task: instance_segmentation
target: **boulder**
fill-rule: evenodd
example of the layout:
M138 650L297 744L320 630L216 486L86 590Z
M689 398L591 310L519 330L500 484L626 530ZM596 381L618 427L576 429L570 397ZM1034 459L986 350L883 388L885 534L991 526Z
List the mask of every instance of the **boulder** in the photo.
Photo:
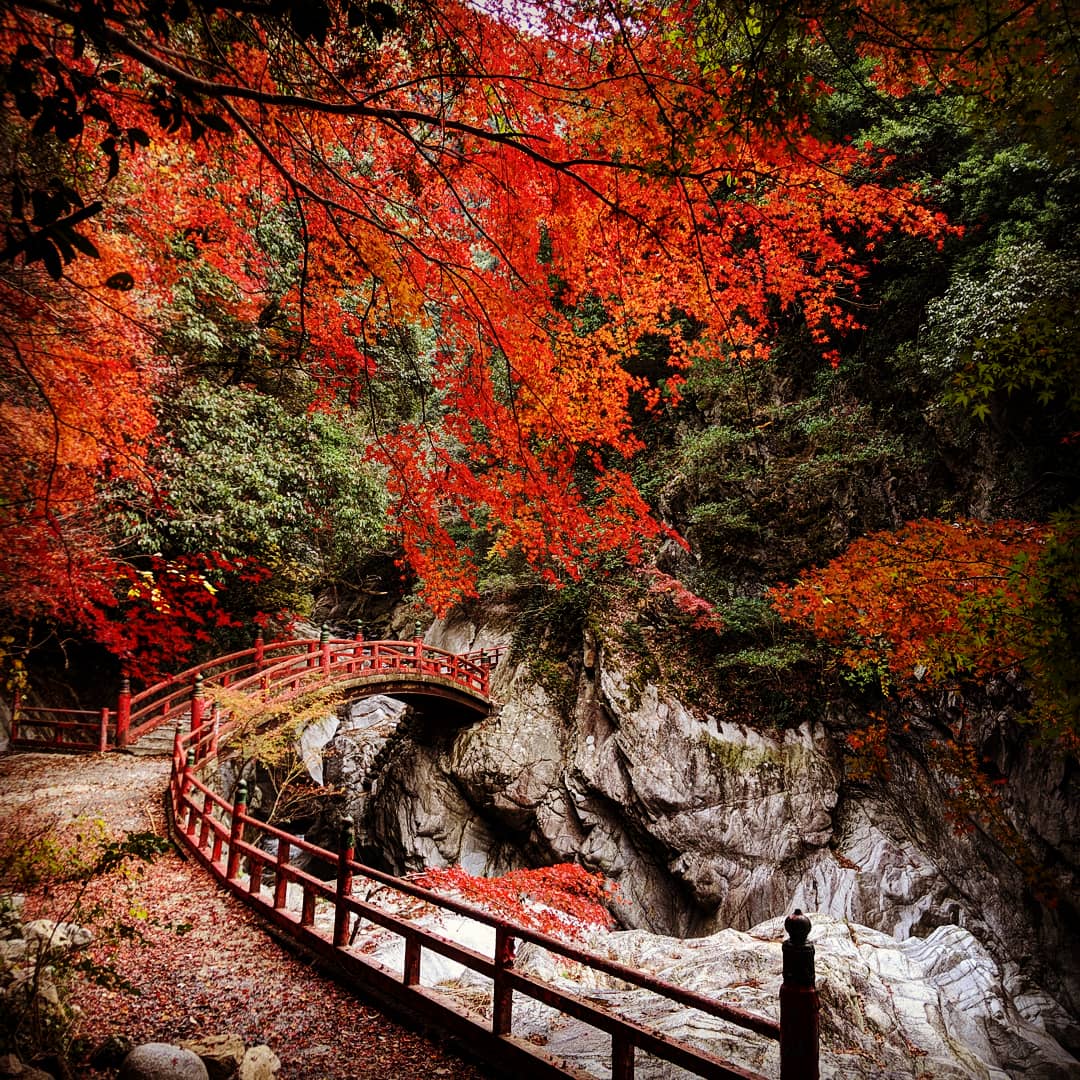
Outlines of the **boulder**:
M199 1056L191 1051L175 1045L162 1043L147 1043L137 1047L124 1059L118 1074L118 1080L209 1080L208 1071Z

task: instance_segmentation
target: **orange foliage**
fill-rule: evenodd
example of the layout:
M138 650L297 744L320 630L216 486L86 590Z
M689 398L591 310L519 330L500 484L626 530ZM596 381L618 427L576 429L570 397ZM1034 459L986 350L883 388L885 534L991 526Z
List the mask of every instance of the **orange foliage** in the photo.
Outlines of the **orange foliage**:
M773 604L784 617L808 628L820 639L839 648L842 661L849 668L871 670L898 678L902 686L922 679L934 685L959 675L981 678L1019 666L1024 661L1023 638L1015 632L1015 621L1026 610L1027 561L1037 558L1048 531L1043 527L1016 521L996 522L922 520L909 523L895 533L878 533L856 540L844 553L824 567L806 574L797 584L772 590Z
M9 6L1 24L6 53L29 46L85 80L79 137L66 146L68 171L104 188L103 172L116 170L98 232L129 245L116 270L131 275L133 320L109 327L94 344L68 326L34 407L47 410L63 373L78 370L84 348L113 373L99 383L122 427L98 438L112 460L138 458L152 424L145 401L153 386L142 327L154 330L182 272L175 245L182 242L233 285L232 316L255 323L269 311L283 322L281 352L322 384L321 405L358 406L381 334L405 322L436 336L434 412L379 438L372 454L386 467L400 543L437 611L475 590L477 567L450 532L459 520L492 534L495 554L519 553L548 579L574 578L614 551L634 564L664 531L631 481L626 462L642 445L631 427L632 408L677 401L682 372L700 356L764 357L777 318L802 317L824 360L836 360L838 339L856 325L852 305L865 272L859 248L897 230L938 243L947 226L910 185L875 180L887 163L873 148L824 143L803 115L747 124L730 109L745 76L711 64L695 47L697 3L610 9L598 23L593 4L548 5L535 16L543 31L464 2L417 8L396 32L360 41L343 23L321 26L299 46L278 23L234 13L163 41L143 5L131 0L108 12L39 13L32 4ZM288 286L256 236L268 215L290 220L303 244ZM21 442L40 474L77 455L88 479L104 475L89 451L33 445L28 434ZM111 76L101 75L101 56L71 31L79 20L102 18ZM662 353L664 373L651 379L632 373L630 361L644 348ZM35 57L19 69L38 94L55 87ZM44 548L56 515L39 509L29 547ZM92 516L93 483L84 483L71 499ZM63 319L43 307L41 323L62 330ZM199 52L199 34L221 31ZM119 389L137 398L127 409Z

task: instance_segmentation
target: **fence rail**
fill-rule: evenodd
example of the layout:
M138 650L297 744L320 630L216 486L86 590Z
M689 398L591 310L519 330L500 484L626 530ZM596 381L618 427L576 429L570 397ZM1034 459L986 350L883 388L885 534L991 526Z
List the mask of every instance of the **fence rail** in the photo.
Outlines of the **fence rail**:
M481 909L363 865L354 859L352 823L347 821L337 851L325 849L262 822L247 812L247 787L241 782L234 802L227 801L204 779L216 762L217 741L227 735L228 724L175 736L170 786L172 815L177 838L212 875L277 929L367 991L389 999L454 1034L468 1036L470 1048L500 1068L511 1068L527 1077L576 1077L584 1074L513 1033L515 995L531 998L606 1033L611 1039L612 1080L633 1080L637 1051L649 1053L699 1076L723 1080L766 1080L761 1075L666 1034L514 967L515 945L528 941L566 960L620 980L683 1007L696 1009L780 1043L781 1080L818 1080L818 1004L813 967L813 946L806 943L810 923L799 911L785 922L790 938L784 942L784 982L781 990L779 1023L672 984L533 929L492 916ZM355 894L357 882L380 886L490 927L495 933L491 956L466 947ZM420 984L422 957L428 952L445 957L490 980L487 1008L471 1012L437 990ZM400 972L349 948L351 930L360 918L399 936L405 945ZM292 862L301 853L337 869L335 879L324 882ZM332 909L332 930L315 925L318 901ZM290 884L301 890L300 911L287 907Z

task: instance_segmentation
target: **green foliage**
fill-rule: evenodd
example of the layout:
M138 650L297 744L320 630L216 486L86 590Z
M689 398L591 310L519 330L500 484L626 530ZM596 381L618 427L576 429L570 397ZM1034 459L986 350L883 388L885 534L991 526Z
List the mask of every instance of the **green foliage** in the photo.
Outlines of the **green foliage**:
M740 581L747 585L788 575L838 549L863 529L891 522L894 511L881 492L892 476L913 476L924 455L901 431L901 419L891 408L860 400L854 385L861 374L846 367L823 373L803 388L774 367L743 367L718 360L691 373L686 390L687 402L701 410L701 427L682 433L674 469L665 490L665 498L678 515L675 523L700 558L699 591L716 602L728 599L723 582Z
M215 698L229 727L228 734L222 742L223 757L233 759L237 776L253 773L257 782L248 806L259 810L264 820L275 824L312 813L332 791L312 782L305 762L299 752L299 740L304 728L333 714L341 700L340 694L326 688L309 691L284 703L278 703L220 689L215 691ZM269 804L259 804L260 792L269 793Z
M1076 648L1080 639L1080 506L1074 506L1054 516L1049 536L1037 561L1022 560L1013 568L1017 579L1022 579L1027 592L1027 607L1016 631L1024 642L1035 702L1033 720L1050 740L1058 739L1075 752L1080 746L1080 651Z
M248 556L274 571L270 583L249 600L254 609L275 611L283 607L303 611L310 609L312 589L358 574L366 556L379 550L383 540L386 493L379 474L364 460L364 439L355 421L322 413L293 414L273 398L250 389L223 387L204 381L191 386L163 405L167 435L156 455L168 501L168 513L162 514L152 507L132 506L123 527L138 551L182 552L214 549L227 557Z
M1042 407L1063 406L1071 413L1080 413L1080 366L1075 347L1078 330L1077 299L1080 292L1080 261L1046 249L1039 241L999 245L991 268L983 275L958 274L943 296L929 305L923 345L926 365L940 369L951 380L944 400L967 410L979 419L988 419L999 398L1027 398L1025 412L1030 412L1032 400Z

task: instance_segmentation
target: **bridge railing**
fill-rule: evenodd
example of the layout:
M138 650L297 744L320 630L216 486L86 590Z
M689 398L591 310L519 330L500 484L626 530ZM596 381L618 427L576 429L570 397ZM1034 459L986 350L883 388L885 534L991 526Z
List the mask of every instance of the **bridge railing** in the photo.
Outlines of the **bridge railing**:
M398 673L444 679L483 699L489 694L491 668L503 650L495 649L457 654L425 644L419 639L395 641L367 641L363 639L334 639L324 632L319 639L306 638L267 642L258 637L253 647L210 659L133 694L127 677L123 679L115 708L96 710L66 709L24 706L18 694L14 699L10 744L13 749L81 751L100 751L126 747L162 725L189 719L196 729L201 725L207 695L216 687L275 692L280 696L306 689L317 683Z
M175 736L170 785L172 819L177 838L211 874L276 928L362 988L409 1008L415 1015L469 1041L470 1047L494 1064L533 1078L583 1075L514 1032L514 995L531 998L610 1036L612 1080L633 1080L638 1050L669 1061L695 1075L726 1080L766 1080L763 1076L588 999L515 967L515 944L528 941L571 963L617 979L683 1008L694 1009L780 1043L780 1080L818 1080L818 1005L809 922L799 911L786 921L779 1023L672 984L566 942L356 862L350 821L335 852L263 823L248 813L246 787L242 782L232 803L213 790L206 778L216 762L217 739L228 731L227 726ZM492 928L495 942L491 955L460 944L357 895L357 885L367 882ZM427 952L445 957L484 977L490 983L485 1006L473 1011L421 982L422 959ZM392 969L349 945L359 920L375 924L402 939L404 955L400 970ZM293 863L301 853L337 870L333 880L323 881ZM289 906L289 886L299 893L299 910Z
M13 699L9 746L13 749L40 751L54 750L68 752L104 752L114 743L117 715L115 710L104 708L97 710L27 706L22 703L20 694L16 692Z

